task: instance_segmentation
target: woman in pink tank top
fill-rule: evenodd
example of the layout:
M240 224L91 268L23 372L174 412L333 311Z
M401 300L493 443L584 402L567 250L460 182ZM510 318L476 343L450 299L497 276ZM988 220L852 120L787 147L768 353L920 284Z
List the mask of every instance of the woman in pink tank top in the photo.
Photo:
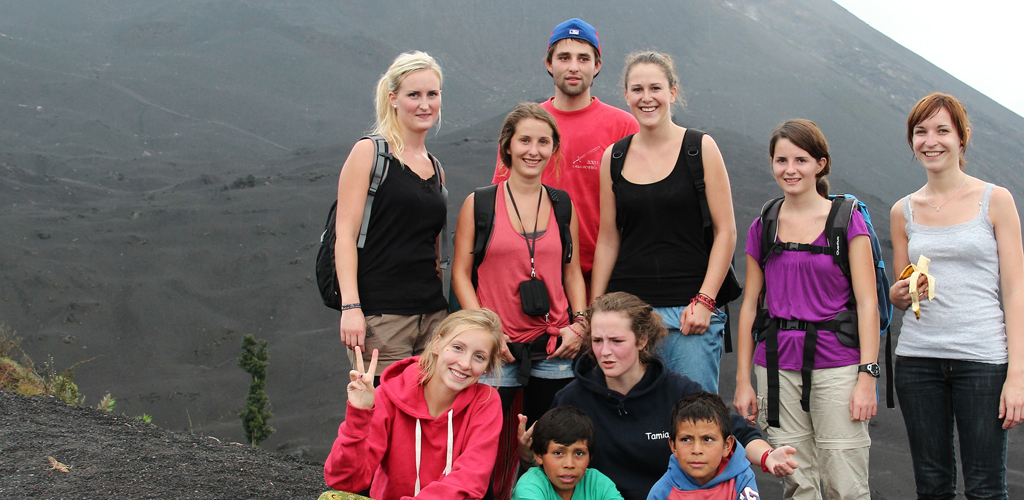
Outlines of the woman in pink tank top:
M577 253L569 250L578 246L578 223L575 209L565 192L542 185L541 179L550 159L559 152L559 133L553 117L536 103L525 103L517 106L505 119L499 140L501 161L510 170L508 179L496 185L479 189L468 197L461 210L455 236L452 287L463 309L490 308L501 317L506 343L502 348L507 364L498 376L481 378L481 382L498 387L504 410L504 426L495 469L494 486L495 498L508 498L518 465L515 436L519 412L533 422L550 407L554 394L573 379L572 363L582 343L581 329L572 322L581 320L586 304L585 287ZM475 260L474 249L477 237L477 200L493 204L493 221L488 239L482 248L483 258ZM564 208L571 209L568 228L558 223L556 212ZM571 232L571 245L563 245L562 231Z

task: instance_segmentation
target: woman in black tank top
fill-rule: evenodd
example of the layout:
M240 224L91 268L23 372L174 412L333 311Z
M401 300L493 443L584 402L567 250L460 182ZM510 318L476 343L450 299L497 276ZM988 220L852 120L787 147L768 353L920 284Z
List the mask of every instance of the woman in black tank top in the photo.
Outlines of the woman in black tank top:
M670 333L661 343L658 350L670 368L698 382L708 391L717 392L725 316L716 306L715 299L729 270L736 239L736 233L728 176L720 151L712 138L674 124L671 119L671 105L681 98L671 58L662 53L646 52L629 55L624 72L625 99L641 127L639 133L622 141L626 145L625 156L613 159L613 146L606 150L601 163L601 222L592 275L592 290L595 297L610 291L624 291L634 294L658 309ZM703 180L714 239L710 249L705 245L701 198L686 162L689 151L703 157Z
M424 143L427 132L436 122L440 113L442 72L435 60L424 52L410 52L399 55L378 82L375 100L377 118L373 133L382 136L390 153L386 173L369 205L367 199L377 155L388 151L379 151L372 138L365 138L356 143L342 168L339 180L335 256L342 306L340 336L353 360L353 348L360 345L364 352L379 351L376 377L392 363L421 352L434 327L447 313L447 303L443 296L438 254L439 237L447 215L441 166L427 151Z

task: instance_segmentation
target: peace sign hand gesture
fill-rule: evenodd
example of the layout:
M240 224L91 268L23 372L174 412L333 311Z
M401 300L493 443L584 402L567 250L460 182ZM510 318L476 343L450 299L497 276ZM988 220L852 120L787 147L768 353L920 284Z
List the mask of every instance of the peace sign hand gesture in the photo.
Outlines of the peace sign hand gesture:
M355 350L356 363L353 370L350 371L350 378L351 382L347 385L348 401L353 407L369 410L373 408L375 399L373 380L378 359L378 349L373 349L369 366L364 372L363 367L362 348L356 345Z

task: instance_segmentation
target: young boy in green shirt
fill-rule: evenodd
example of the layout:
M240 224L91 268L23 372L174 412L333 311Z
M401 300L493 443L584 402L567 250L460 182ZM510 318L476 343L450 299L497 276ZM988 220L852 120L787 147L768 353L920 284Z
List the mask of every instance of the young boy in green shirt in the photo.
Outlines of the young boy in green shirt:
M588 469L591 453L595 445L595 431L592 421L578 408L571 406L562 406L548 411L536 422L532 436L531 449L539 466L533 467L520 478L513 492L512 500L619 500L623 498L609 478L596 469Z

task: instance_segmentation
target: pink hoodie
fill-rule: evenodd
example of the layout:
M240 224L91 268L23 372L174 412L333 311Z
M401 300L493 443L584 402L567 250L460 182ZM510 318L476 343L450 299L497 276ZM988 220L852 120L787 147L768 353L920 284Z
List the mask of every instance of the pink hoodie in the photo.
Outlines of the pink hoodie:
M357 409L348 403L345 421L340 425L338 435L324 468L326 484L337 490L360 492L372 484L370 496L377 500L421 499L454 500L484 497L496 457L498 438L502 423L501 402L496 390L479 382L459 393L450 410L436 419L430 416L421 383L417 356L393 364L382 372L380 386L375 389L375 407L370 410Z

